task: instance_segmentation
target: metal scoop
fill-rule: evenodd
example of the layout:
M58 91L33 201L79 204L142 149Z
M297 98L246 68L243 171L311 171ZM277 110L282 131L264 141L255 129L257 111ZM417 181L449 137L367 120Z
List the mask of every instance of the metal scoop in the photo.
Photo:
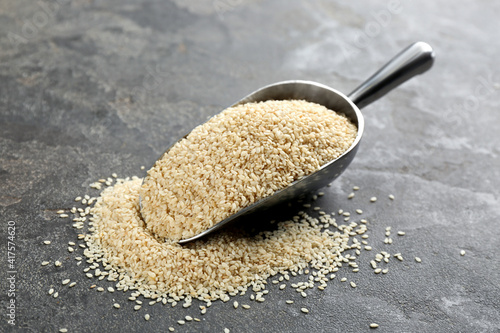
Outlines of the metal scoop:
M192 237L180 240L178 244L183 244L203 237L217 230L243 216L264 210L325 186L334 180L346 169L353 159L357 151L364 129L364 119L360 109L381 97L397 86L414 76L425 72L432 66L435 54L431 46L423 42L416 42L403 50L357 88L347 96L340 92L325 85L310 81L295 80L278 82L264 87L250 94L232 105L271 100L286 100L297 99L317 103L337 112L345 114L357 127L357 137L349 149L336 159L325 164L318 170L293 182L287 187L277 191L273 194L250 205L216 224L210 228Z

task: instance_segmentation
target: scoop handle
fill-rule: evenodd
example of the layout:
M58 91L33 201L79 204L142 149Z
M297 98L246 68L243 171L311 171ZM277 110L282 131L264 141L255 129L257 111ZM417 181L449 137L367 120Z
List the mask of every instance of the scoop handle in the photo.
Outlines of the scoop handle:
M416 75L423 73L432 67L435 58L435 54L431 46L424 42L417 42L412 44L403 50L393 58L385 65L369 78L361 84L348 95L349 99L360 108L362 108L386 94L394 88Z

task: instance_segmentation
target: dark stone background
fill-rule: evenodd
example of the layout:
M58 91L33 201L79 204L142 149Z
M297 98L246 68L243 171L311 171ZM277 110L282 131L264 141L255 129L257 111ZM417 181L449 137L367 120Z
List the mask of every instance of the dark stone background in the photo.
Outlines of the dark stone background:
M380 332L500 332L500 204L500 133L499 4L492 1L462 1L373 3L368 1L281 1L213 0L193 2L178 0L0 0L0 124L1 314L0 331L55 332L64 326L71 332L165 332L170 324L181 332L222 332L225 326L233 332L369 332L368 323L378 322ZM263 304L252 303L251 310L234 310L230 304L216 303L204 317L195 308L152 306L134 312L124 293L102 294L87 289L91 283L66 250L67 242L76 239L77 232L67 221L57 217L56 210L71 207L75 196L92 192L87 185L116 171L120 176L143 175L140 165L149 166L168 145L210 116L262 85L285 79L310 79L348 92L401 49L416 40L424 40L436 48L437 60L431 71L412 80L364 110L367 128L355 161L318 202L327 210L363 208L370 221L371 244L375 251L361 253L359 274L344 269L337 274L358 282L355 290L335 279L324 292L312 289L304 300L294 291L272 291ZM7 324L7 221L16 222L17 316L15 329ZM376 276L368 265L376 251L402 252L405 262L390 261L388 275ZM383 244L385 226L407 231L404 237L393 236L394 245ZM204 320L181 327L174 322L189 313ZM39 266L42 260L63 260L62 268ZM351 202L345 198L354 184L363 188ZM73 288L61 287L60 281L67 277L79 283ZM46 293L52 285L61 293L56 300ZM297 300L293 306L283 304L288 297ZM380 197L375 205L367 201L372 195ZM302 305L310 309L308 316L299 312ZM115 300L123 306L119 311L111 307ZM386 199L389 192L396 196L394 203ZM148 323L142 318L147 311L152 317ZM416 264L413 256L420 256L424 262ZM52 240L50 247L42 244L44 239Z

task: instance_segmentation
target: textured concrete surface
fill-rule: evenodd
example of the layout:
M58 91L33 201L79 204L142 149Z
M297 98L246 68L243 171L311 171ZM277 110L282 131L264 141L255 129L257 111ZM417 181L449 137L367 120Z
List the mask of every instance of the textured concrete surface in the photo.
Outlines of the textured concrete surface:
M180 0L0 0L0 122L1 318L0 331L55 332L64 326L71 332L164 332L172 324L179 332L222 332L226 326L233 332L369 332L368 323L378 322L380 332L500 332L500 147L500 79L499 4L490 1L392 2L383 4L366 1L286 1L212 0L187 3ZM196 310L155 306L134 312L124 293L102 294L89 290L91 283L66 250L67 242L75 239L78 232L56 215L58 209L71 207L74 196L93 192L87 187L92 181L115 172L121 176L142 175L141 165L149 166L168 145L211 115L262 85L285 79L310 79L348 92L402 48L416 40L423 40L434 46L438 58L432 71L416 78L365 109L366 131L355 161L319 201L328 210L363 208L370 221L370 239L375 251L361 253L359 274L344 269L337 274L358 282L355 290L335 279L324 292L313 290L305 300L292 291L272 292L263 304L254 304L249 311L235 311L230 304L217 304L203 317ZM7 245L8 220L16 223L16 326L7 324L9 277ZM403 253L405 262L390 262L388 275L374 275L368 264L377 249ZM391 245L383 244L385 226L407 232ZM188 314L203 318L202 322L180 327L174 322ZM39 266L42 260L63 260L61 268ZM363 188L351 202L345 199L354 184ZM79 282L73 289L59 286L63 277ZM60 291L57 300L46 294L51 285ZM293 307L283 304L288 297L297 300ZM111 307L115 300L123 305L119 311ZM310 309L308 316L299 312L302 305ZM367 201L373 195L380 197L375 205ZM397 196L393 203L386 198L390 192ZM149 322L142 319L146 311L152 315ZM415 255L423 259L421 265L414 262ZM53 241L49 246L41 244L46 238Z

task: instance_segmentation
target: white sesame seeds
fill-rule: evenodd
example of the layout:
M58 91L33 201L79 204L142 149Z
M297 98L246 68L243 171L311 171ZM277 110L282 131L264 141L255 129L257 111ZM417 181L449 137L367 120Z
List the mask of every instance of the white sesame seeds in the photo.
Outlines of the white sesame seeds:
M187 315L186 317L185 315L185 320L188 321L192 321L193 319L191 316Z
M403 231L399 231L396 233L400 236L404 236L405 234L405 232Z
M390 194L388 195L389 199L394 200L395 198L396 197L392 194Z
M346 197L349 199L350 199L354 198L355 194L356 193L352 192Z
M114 308L119 309L120 308L120 304L116 303L114 303L113 306Z
M244 304L240 305L242 306L242 308L246 309L250 309L250 305Z
M76 282L71 282L69 285L70 288L74 287L76 284Z
M149 314L145 314L144 319L147 321L151 320L150 319L150 315Z
M460 253L461 256L465 256L466 252L465 250L461 250Z
M65 328L62 328L58 330L60 331L58 332L62 333L66 333L69 331Z
M339 281L344 282L348 280L346 279L348 278L344 277Z
M108 287L107 290L108 292L113 293L115 291L113 287Z
M364 213L363 212L361 209L356 209L356 213L360 215Z
M56 267L59 267L63 264L59 261L55 261L54 264Z
M374 329L379 327L380 326L376 323L372 323L368 326L373 329Z
M174 327L170 327L167 329L171 332L174 332L175 330L175 328Z
M49 295L52 295L54 293L54 289L52 288L50 288L48 292Z
M48 245L52 244L51 243L51 241L50 240L47 240L43 241L43 244Z
M224 328L224 333L230 333L230 329L228 328Z
M62 281L62 285L66 285L66 284L70 283L70 279L66 279Z
M65 218L69 217L69 215L64 213L62 214L60 214L59 217L61 218Z
M418 263L421 263L422 262L421 258L417 257L415 257L415 261Z
M301 312L306 313L306 314L310 312L309 311L308 309L303 307L302 309L301 307Z
M377 197L371 197L370 200L370 202L376 202L377 201Z
M83 197L79 196L75 198L75 202L78 202L82 200L82 198Z
M358 186L353 186L353 190L356 191L357 191L361 188Z
M44 266L46 266L50 264L50 262L48 261L42 261L41 265Z
M295 302L292 300L286 300L285 303L288 304L292 304Z
M179 320L176 322L180 325L184 325L185 323L185 321L183 320Z
M350 284L352 288L356 288L357 286L355 282L351 281Z

